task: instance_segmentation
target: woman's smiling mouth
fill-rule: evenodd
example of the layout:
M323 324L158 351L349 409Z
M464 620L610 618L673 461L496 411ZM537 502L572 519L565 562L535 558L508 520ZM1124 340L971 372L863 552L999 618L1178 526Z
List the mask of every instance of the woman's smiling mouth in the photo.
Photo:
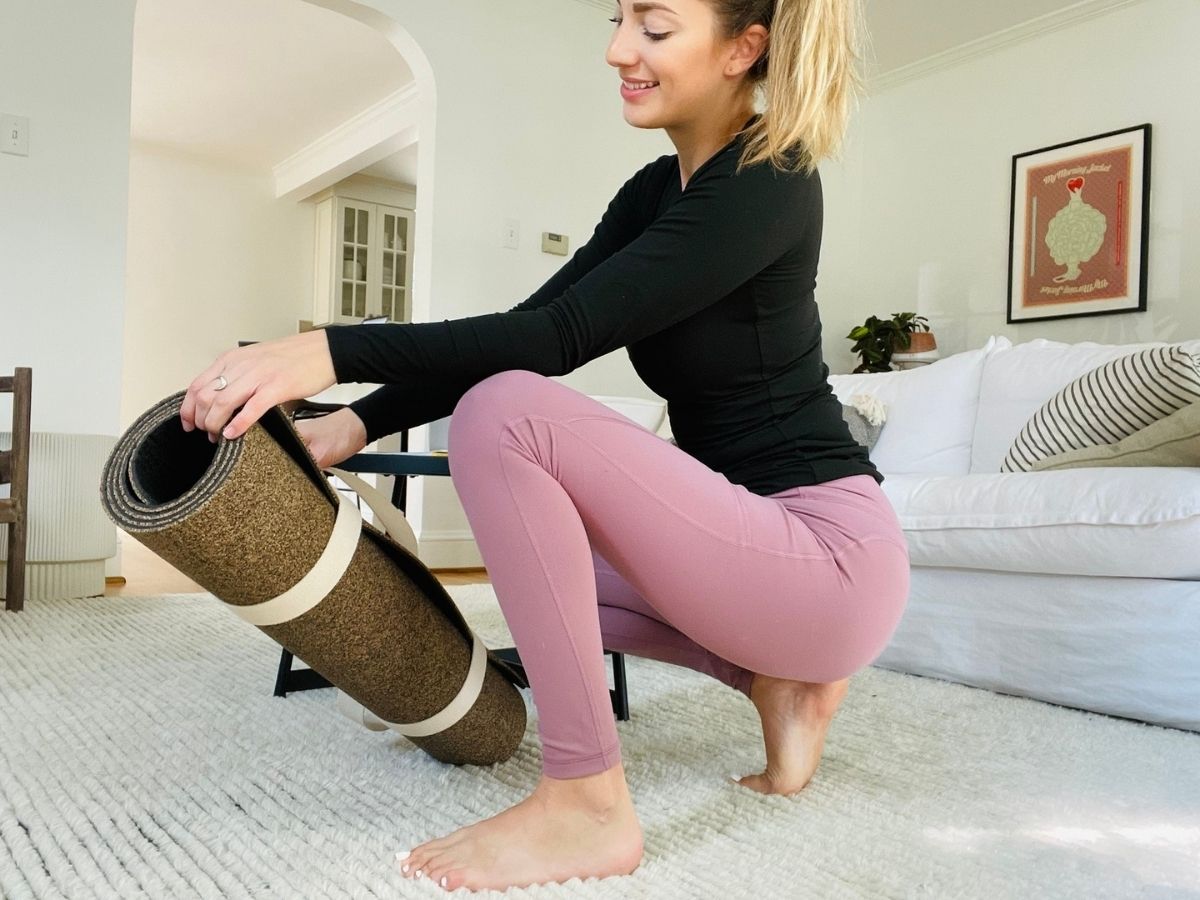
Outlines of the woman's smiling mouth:
M658 86L659 82L651 81L633 81L622 79L621 92L622 96L628 99L644 95L650 90Z

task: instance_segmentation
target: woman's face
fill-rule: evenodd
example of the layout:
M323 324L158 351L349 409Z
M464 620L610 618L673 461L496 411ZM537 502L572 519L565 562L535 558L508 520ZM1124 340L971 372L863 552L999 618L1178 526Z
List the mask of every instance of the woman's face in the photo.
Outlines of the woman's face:
M629 124L645 129L687 125L713 115L724 116L741 89L745 67L736 65L738 50L736 41L720 39L714 10L706 0L619 0L615 21L616 25L605 60L617 70L622 80L620 91L624 101L623 115Z

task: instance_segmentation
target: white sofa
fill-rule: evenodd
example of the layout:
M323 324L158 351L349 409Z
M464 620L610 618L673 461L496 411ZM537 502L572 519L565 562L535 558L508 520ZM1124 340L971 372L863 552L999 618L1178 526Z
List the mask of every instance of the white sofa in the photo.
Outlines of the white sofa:
M1042 404L1076 377L1117 357L1164 343L1118 345L1068 344L1041 339L1015 345L1005 337L991 337L983 348L956 354L920 368L888 373L830 375L831 386L843 404L861 392L875 397L886 406L887 420L871 453L908 540L912 566L909 604L894 637L874 665L1169 727L1200 732L1200 468L1094 467L1032 472L1000 472L1001 463L1015 437ZM1200 354L1200 340L1179 343L1190 353Z

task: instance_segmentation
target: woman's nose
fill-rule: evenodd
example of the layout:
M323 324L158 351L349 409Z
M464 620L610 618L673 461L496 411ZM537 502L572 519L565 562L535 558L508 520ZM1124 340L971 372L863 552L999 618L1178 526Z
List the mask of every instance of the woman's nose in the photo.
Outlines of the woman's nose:
M611 39L606 54L606 60L609 65L618 68L631 68L636 61L636 52L631 42L626 39L622 28L618 25Z

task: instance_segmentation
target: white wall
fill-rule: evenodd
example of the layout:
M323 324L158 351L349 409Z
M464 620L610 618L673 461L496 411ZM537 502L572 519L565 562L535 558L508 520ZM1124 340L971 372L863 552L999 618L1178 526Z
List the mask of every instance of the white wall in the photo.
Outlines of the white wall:
M826 333L826 359L832 372L848 372L858 363L843 335L869 315L914 310L929 318L943 356L981 345L989 334L1004 334L1016 343L1037 338L1110 343L1194 339L1200 332L1200 172L1200 121L1194 95L1200 80L1200 58L1195 43L1200 31L1200 5L1192 0L1146 0L880 91L863 105L854 132L855 150L841 167L823 167L826 190L826 239L818 290ZM1147 312L1006 325L1009 214L1012 155L1147 122L1153 127ZM857 205L853 215L839 209L839 200ZM840 220L848 230L830 235Z
M387 15L403 27L426 55L436 83L436 141L421 133L421 168L432 164L433 191L419 180L418 240L432 228L430 271L424 287L415 285L417 303L428 289L428 321L504 310L530 294L565 261L540 252L540 233L550 231L568 234L573 249L586 241L616 190L643 164L674 149L662 132L637 130L623 122L618 75L603 59L612 28L606 11L567 0L439 0L371 0L362 4ZM411 479L409 516L422 542L423 557L433 565L479 565L467 523L449 479ZM653 397L634 372L622 348L560 379L581 392ZM521 221L521 246L516 252L501 247L501 224L506 217Z
M400 22L427 55L436 80L437 112L432 219L417 223L434 234L429 318L434 320L497 311L523 300L566 260L540 252L542 231L566 233L574 249L587 240L605 207L622 183L647 161L674 150L663 133L638 130L624 123L617 74L603 59L612 27L606 11L568 0L443 0L435 5L418 0L371 0L370 5ZM562 379L570 385L595 392L650 394L635 375L623 349ZM506 217L521 221L521 247L515 251L501 247L501 224Z
M206 160L191 158L164 148L134 143L129 162L128 272L124 335L125 354L121 396L121 428L127 427L143 411L169 394L182 389L219 354L235 346L238 340L267 340L296 332L298 320L312 317L314 216L311 204L276 201L271 173L238 170Z
M824 166L826 225L818 292L830 370L849 371L854 365L844 333L869 314L914 308L932 319L944 354L979 345L987 334L1115 341L1194 337L1200 333L1200 309L1191 303L1200 281L1195 247L1200 237L1195 160L1200 134L1189 91L1200 75L1189 36L1200 32L1200 8L1191 0L1149 0L1064 29L880 92L863 105L845 161ZM129 157L129 102L133 1L113 0L99 6L52 0L26 5L0 0L0 110L31 117L31 157L0 156L0 303L7 315L0 333L0 362L35 366L35 428L117 434L121 417L123 357L132 374L149 333L133 334L122 348L127 221L134 254L171 254L172 227L155 236L139 231L138 216L166 218L172 202L159 197L129 208L131 170L138 184L158 184L184 200L207 184L227 192L200 207L197 216L218 229L221 209L242 210L267 227L295 228L296 307L224 328L230 282L249 283L256 257L235 234L186 232L217 260L211 274L197 274L194 259L175 260L205 282L196 295L212 329L186 329L198 356L210 357L255 325L265 330L306 315L310 235L298 220L258 207L253 184L230 173L202 172L181 162ZM422 162L436 178L417 234L431 235L426 318L434 320L505 309L535 289L562 261L539 251L541 231L565 232L576 247L585 240L617 187L646 161L673 150L662 132L642 132L623 123L615 73L602 59L611 28L605 11L567 0L372 0L332 4L379 12L401 24L425 53L436 80L436 135L422 134ZM1154 125L1149 313L1005 326L1009 174L1014 153L1147 121ZM416 479L413 517L422 537L466 535L447 479ZM648 395L620 350L569 375L563 381L589 393ZM152 295L172 274L162 269L130 284L129 301L143 315L162 315ZM500 221L511 216L523 223L520 251L500 247ZM256 288L269 294L286 279L284 253ZM180 332L180 317L167 317L162 327ZM429 483L428 516L419 494Z
M31 117L31 157L0 156L0 305L8 315L0 332L0 363L35 367L35 428L116 435L127 421L194 371L250 329L292 328L308 305L311 235L301 221L261 203L253 178L139 152L130 157L129 110L134 0L112 0L100 5L51 0L30 4L0 1L0 111ZM566 0L444 0L436 4L407 0L317 0L321 5L379 12L407 28L433 65L437 94L436 134L422 134L422 160L439 187L417 229L433 239L425 278L426 320L503 310L536 289L563 261L540 252L541 231L566 232L575 247L586 240L612 194L642 164L672 148L660 132L641 132L623 123L617 77L602 59L611 28L605 11ZM563 379L586 392L648 395L620 350ZM274 255L269 241L259 241L256 254L270 256L270 271L260 278L250 247L222 211L290 232L298 242L293 282L283 273L289 254ZM294 311L251 309L252 318L233 322L229 304L241 307L256 289L276 301L285 281L297 285ZM500 247L500 223L509 216L522 222L521 248L515 252ZM466 523L440 483L450 531L463 538ZM132 320L125 335L127 231L131 224L129 256L136 261L127 293ZM185 307L161 300L167 292L185 295ZM419 489L413 499L418 528L422 509ZM171 284L180 269L188 275L183 284ZM172 217L191 219L177 229Z
M122 323L128 183L128 157L133 0L108 0L99 4L62 0L39 0L35 3L0 0L0 111L30 118L30 156L0 155L0 369L31 365L34 379L32 422L35 431L117 434L122 356ZM7 395L0 398L0 429L10 421L11 403Z

